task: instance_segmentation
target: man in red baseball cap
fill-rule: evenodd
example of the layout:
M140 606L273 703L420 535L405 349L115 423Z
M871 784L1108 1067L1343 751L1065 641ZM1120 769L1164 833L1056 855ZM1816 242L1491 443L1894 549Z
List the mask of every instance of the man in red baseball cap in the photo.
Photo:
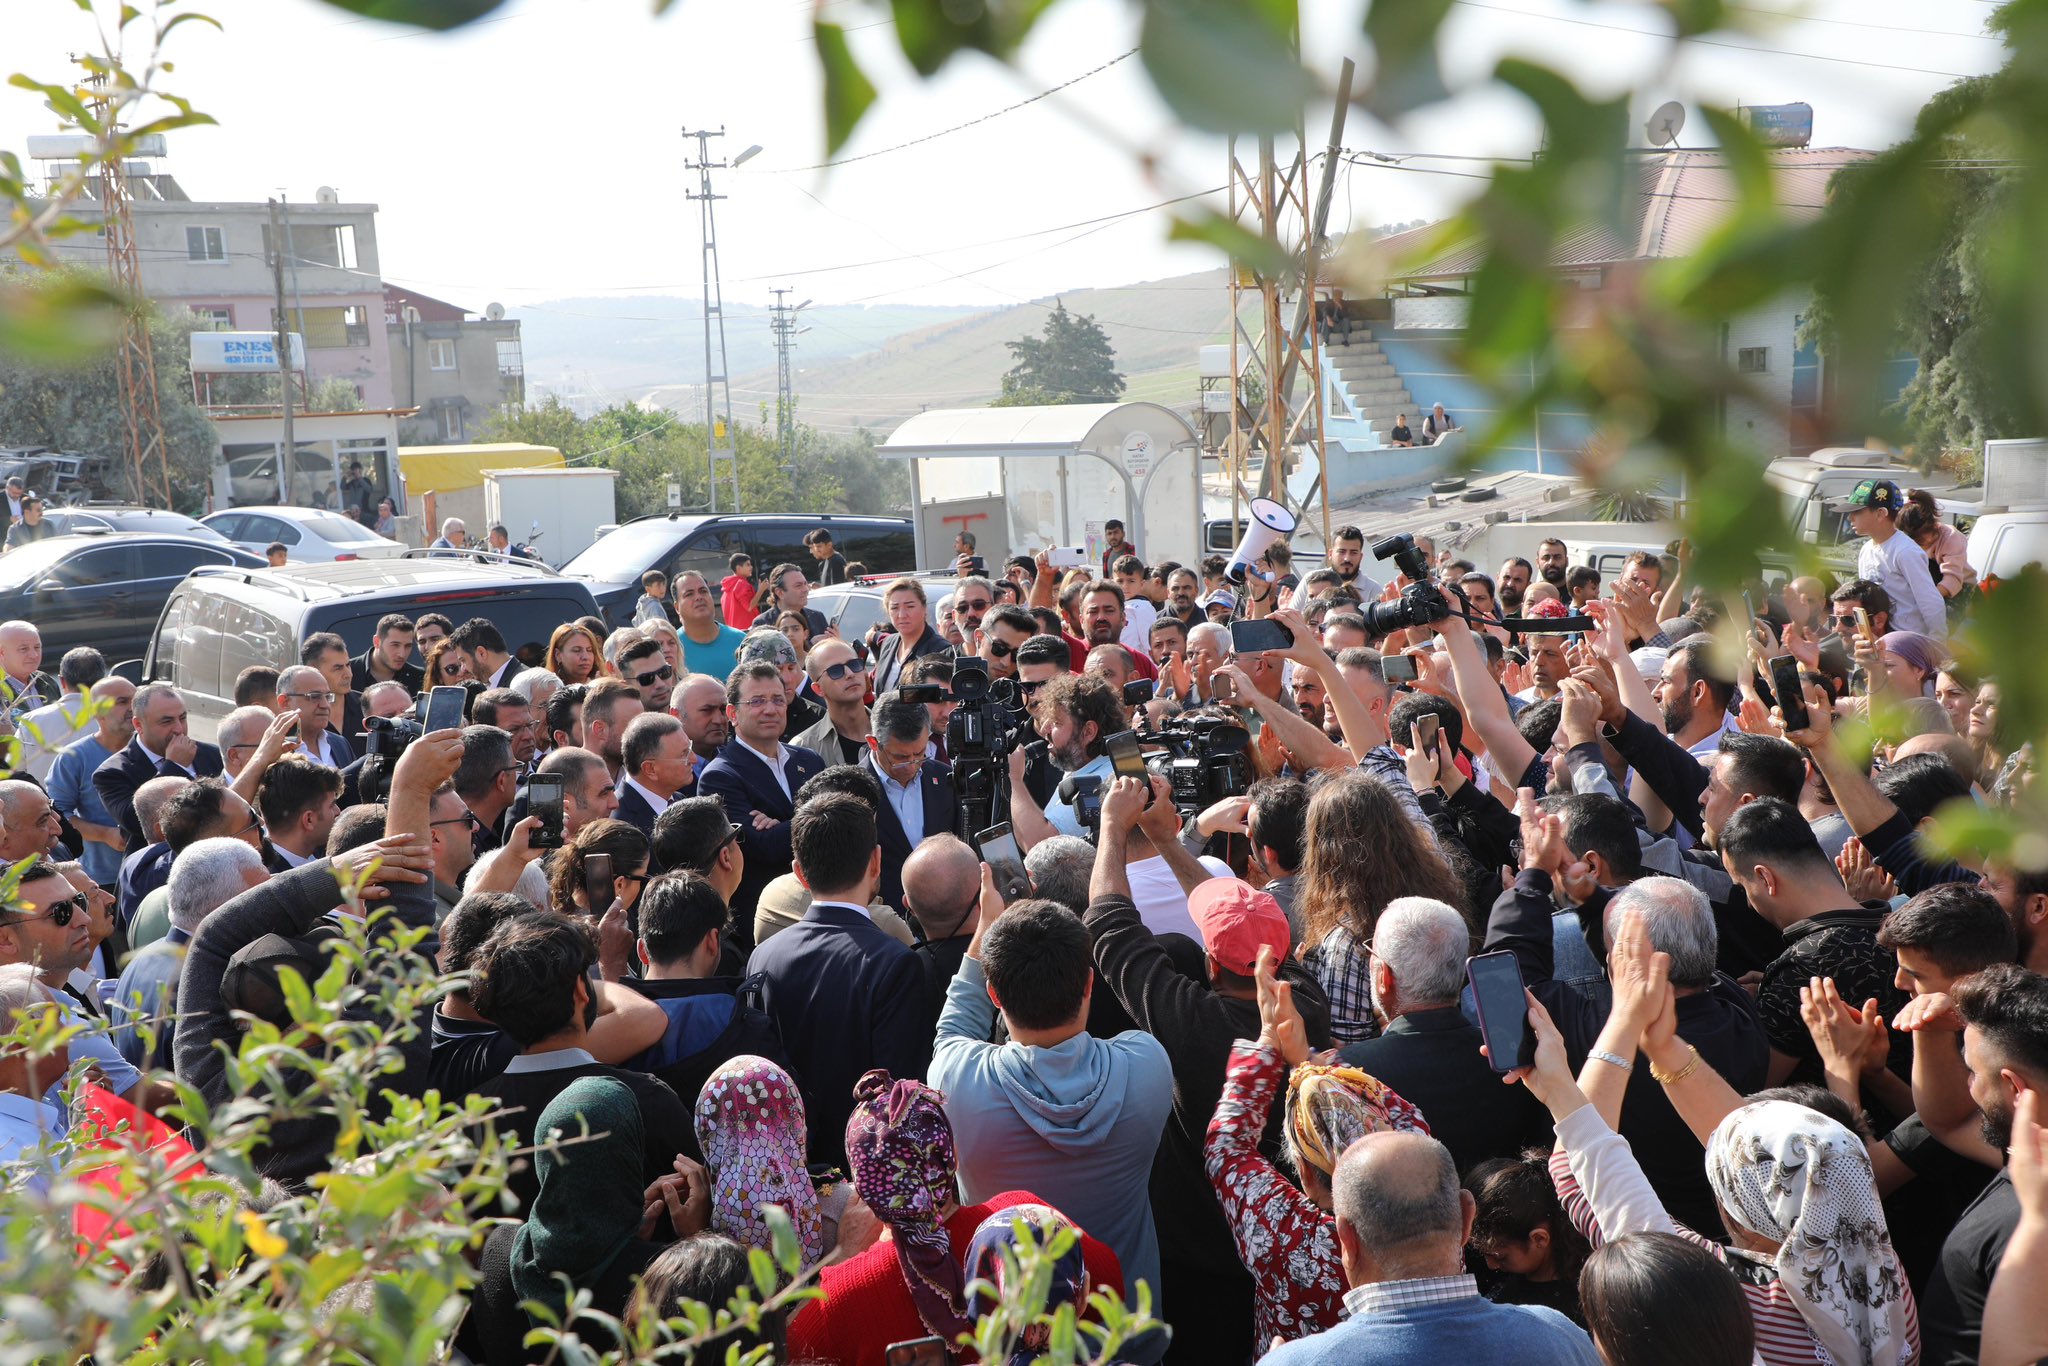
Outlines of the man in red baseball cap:
M1291 947L1290 926L1276 899L1236 878L1211 878L1188 893L1188 911L1201 932L1205 948L1212 963L1239 977L1253 977L1261 948L1272 946L1276 961L1286 961Z

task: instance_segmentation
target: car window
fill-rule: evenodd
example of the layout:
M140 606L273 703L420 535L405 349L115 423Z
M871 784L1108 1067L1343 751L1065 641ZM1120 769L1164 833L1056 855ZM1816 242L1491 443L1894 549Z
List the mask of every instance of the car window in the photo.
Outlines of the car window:
M241 671L253 665L276 668L299 657L299 643L290 625L255 605L219 593L209 595L202 620L204 628L218 641L219 660L216 696L232 697L234 684Z
M210 547L196 545L154 544L139 547L134 577L139 580L181 579L193 569L203 565L222 565L232 563L232 557Z
M636 582L644 571L663 562L699 524L698 519L660 519L629 523L601 537L569 560L561 570L566 575L613 583Z
M309 532L332 544L341 544L382 540L371 528L342 516L317 516L305 518L301 525Z
M132 546L109 546L93 548L71 556L58 566L53 576L63 588L88 588L125 582L134 579Z
M233 688L224 686L220 678L221 640L218 625L219 598L188 590L174 594L158 624L155 660L159 676L166 676L182 690L194 694L214 697L231 696Z
M837 628L842 639L851 642L861 639L870 629L884 620L885 615L879 595L867 593L820 593L813 594L809 604L825 615L830 623Z
M243 514L237 513L226 513L209 519L203 523L231 541L244 540L242 529L249 519Z
M815 578L816 563L802 538L818 524L810 522L784 521L765 521L746 525L745 530L756 566L757 578L763 578L779 563L790 563L806 569L808 576Z
M915 569L915 551L913 535L909 529L846 534L846 544L839 547L849 563L858 562L875 574L900 572L907 573Z
M701 573L716 598L721 581L729 574L729 556L744 549L738 534L730 528L710 527L693 534L658 566L667 574L672 584L685 572ZM756 558L757 576L761 573L762 562Z

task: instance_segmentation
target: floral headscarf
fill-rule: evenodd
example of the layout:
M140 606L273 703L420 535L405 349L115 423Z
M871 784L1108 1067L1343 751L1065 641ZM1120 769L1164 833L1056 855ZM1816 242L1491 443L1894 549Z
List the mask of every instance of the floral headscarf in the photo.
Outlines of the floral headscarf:
M1908 1356L1906 1282L1890 1241L1867 1155L1862 1143L1843 1126L1799 1104L1772 1100L1747 1105L1726 1116L1709 1137L1705 1166L1714 1192L1731 1219L1752 1232L1782 1244L1771 1264L1814 1338L1839 1366L1895 1366Z
M741 1054L723 1063L707 1080L695 1102L695 1131L711 1176L712 1229L750 1247L770 1250L770 1232L760 1210L767 1205L781 1205L794 1224L806 1267L820 1261L827 1251L818 1200L806 1166L807 1128L800 1091L789 1074L768 1059Z
M940 1211L956 1197L957 1165L954 1136L938 1093L911 1079L893 1079L884 1068L867 1072L854 1087L855 1108L847 1126L846 1147L855 1193L891 1232L900 1268L926 1329L950 1343L972 1328L964 1302L964 1279Z
M1058 1229L1073 1227L1060 1212L1041 1204L1020 1204L990 1214L975 1231L966 1256L966 1273L970 1280L988 1282L995 1294L980 1293L973 1308L978 1314L990 1311L992 1303L1012 1300L1024 1287L1011 1283L1015 1271L1014 1254L1020 1226L1028 1225L1035 1243L1043 1250ZM1063 1304L1072 1304L1077 1314L1084 1313L1091 1288L1079 1236L1054 1265L1044 1310L1051 1312ZM1012 1366L1028 1366L1046 1350L1050 1328L1036 1324L1027 1330L1010 1360Z
M1430 1130L1419 1109L1376 1078L1355 1067L1310 1063L1297 1066L1290 1077L1286 1108L1290 1146L1295 1158L1330 1177L1340 1155L1357 1139L1371 1133L1396 1130L1428 1134Z

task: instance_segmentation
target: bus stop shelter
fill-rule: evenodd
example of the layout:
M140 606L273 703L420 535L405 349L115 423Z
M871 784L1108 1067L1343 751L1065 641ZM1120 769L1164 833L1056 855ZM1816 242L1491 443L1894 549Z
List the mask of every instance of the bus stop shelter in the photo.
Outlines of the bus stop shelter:
M931 569L952 561L954 534L964 530L975 534L977 551L994 570L1009 556L1051 546L1082 546L1099 563L1105 522L1120 518L1142 559L1198 562L1201 532L1200 444L1196 431L1182 415L1154 402L934 409L904 421L877 451L883 457L910 461L918 565Z

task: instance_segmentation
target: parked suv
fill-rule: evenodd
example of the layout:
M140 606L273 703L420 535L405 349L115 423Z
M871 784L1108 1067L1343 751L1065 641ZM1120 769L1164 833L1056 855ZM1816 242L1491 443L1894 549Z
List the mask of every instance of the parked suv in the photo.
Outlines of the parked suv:
M635 519L606 534L563 566L562 574L588 581L608 624L630 624L643 573L658 568L673 582L681 572L701 572L717 596L732 554L742 551L752 559L758 581L780 563L796 564L815 578L816 563L802 537L821 526L831 532L837 550L848 561L863 564L871 574L911 572L915 559L914 536L909 519L876 517L735 514L719 516L662 515Z
M292 566L286 569L205 570L190 576L172 595L162 613L141 670L144 677L174 682L185 695L195 736L211 741L220 720L233 708L234 680L244 668L259 664L277 668L299 662L301 642L319 631L339 633L353 656L369 648L378 619L394 611L413 618L436 611L457 625L476 615L492 620L519 659L537 664L555 627L596 611L589 586L539 567L438 558L402 558Z

